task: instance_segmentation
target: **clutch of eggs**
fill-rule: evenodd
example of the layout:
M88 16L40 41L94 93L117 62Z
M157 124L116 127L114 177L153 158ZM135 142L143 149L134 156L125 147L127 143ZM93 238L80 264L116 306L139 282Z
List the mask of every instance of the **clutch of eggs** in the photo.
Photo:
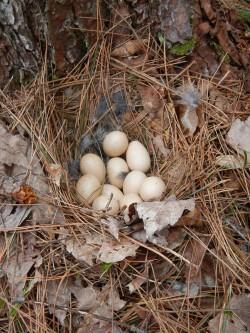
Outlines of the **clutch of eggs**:
M165 184L161 178L154 176L147 177L146 173L150 170L151 163L149 153L142 143L135 141L129 142L126 134L120 131L113 131L106 135L103 142L103 150L110 158L106 166L100 156L90 153L83 155L80 161L80 170L83 176L77 181L76 188L78 196L81 202L91 204L94 210L103 211L109 214L115 215L122 211L125 215L130 204L145 201L160 200L165 191ZM105 183L106 177L109 183Z

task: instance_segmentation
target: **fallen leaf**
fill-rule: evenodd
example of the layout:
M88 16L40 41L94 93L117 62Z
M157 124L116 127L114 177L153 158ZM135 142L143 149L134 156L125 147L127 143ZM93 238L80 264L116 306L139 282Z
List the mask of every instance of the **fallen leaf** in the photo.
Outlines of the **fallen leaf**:
M130 40L126 42L125 42L121 45L116 47L111 53L111 56L116 57L127 57L139 52L146 50L147 48L148 39L144 39L140 40Z
M19 203L29 205L34 203L37 199L37 197L30 186L25 184L23 185L21 185L20 190L17 192L13 192L11 193L11 197Z
M135 204L135 209L138 215L138 217L142 219L144 224L144 228L146 232L146 236L148 240L151 240L155 234L163 230L164 228L174 226L182 215L185 209L189 211L194 211L195 207L195 199L181 200L171 200L171 201L155 202L144 202Z
M175 296L187 295L188 297L193 298L197 296L199 291L199 284L196 282L193 283L189 285L180 281L173 281L175 282L169 281L171 283L171 287L168 291L169 294Z
M70 287L71 292L73 293L77 300L77 308L83 311L87 311L92 310L98 306L100 305L100 301L98 299L98 295L100 292L97 288L90 286L89 286L85 288L72 286L73 287Z
M103 324L100 328L100 324L95 324L87 328L79 328L76 333L123 333L123 331L118 327L116 327L112 324L107 324L103 326Z
M0 227L2 230L13 229L19 226L28 217L31 212L31 208L27 206L20 206L16 207L12 205L4 205L4 203L0 209L1 220L0 221Z
M137 248L138 250L139 245L135 244L132 242L126 239L122 238L120 242L110 242L108 243L104 242L99 251L97 257L103 262L109 263L110 262L118 262L129 256L135 256L136 252Z
M142 273L131 281L127 286L129 289L129 293L131 294L136 291L136 290L140 288L140 286L148 280L148 269L145 269Z
M154 119L155 118L157 114L161 114L163 107L164 103L163 101L164 93L164 89L161 85L149 86L139 85L137 88L141 96L141 102L144 109L148 114L150 119Z
M170 154L171 151L167 148L166 148L163 140L161 136L160 135L156 135L153 139L153 143L155 146L156 150L158 149L164 158L167 158Z
M214 317L216 318L211 319L208 324L209 332L212 333L217 333L221 331L222 324L224 328L223 331L225 333L231 333L250 332L250 318L249 314L250 302L250 294L243 294L239 295L233 295L230 302L228 302L227 311L222 311Z
M71 294L70 290L66 285L66 281L60 282L56 280L49 280L46 285L46 289L47 295L46 299L48 304L50 304L49 309L50 314L54 314L59 321L62 326L66 326L66 322L65 321L67 313L67 311L65 310L59 309L54 306L67 307L68 307L70 303Z
M24 288L28 278L28 273L32 267L39 263L38 267L42 263L41 259L41 255L39 251L29 249L24 252L18 251L13 251L11 257L3 263L1 267L2 273L6 274L10 288L11 296L16 297L22 297L24 292Z
M229 131L226 136L226 140L228 144L234 148L239 154L245 157L246 153L247 163L250 163L250 116L244 121L240 120L239 118L234 121Z
M60 182L62 174L62 166L59 164L54 164L46 163L45 165L45 169L50 175L52 182L58 186L59 188L60 186Z
M248 164L246 166L245 163L244 159L238 156L234 155L223 155L218 157L217 157L215 161L215 164L221 167L228 169L239 169L248 168L250 167L250 163L246 163Z
M183 255L190 263L185 262L186 269L185 272L186 284L188 285L192 284L197 281L198 275L200 271L202 262L204 258L204 256L206 252L206 247L205 247L208 243L208 238L202 237L200 237L200 241L199 241L195 239L190 239L185 249L185 251ZM202 244L204 243L205 245Z
M73 239L69 239L64 242L66 246L66 250L70 253L78 260L86 262L89 266L93 266L93 260L96 258L98 251L95 244L86 244L84 239L82 243L80 242L82 241L76 240L72 238Z

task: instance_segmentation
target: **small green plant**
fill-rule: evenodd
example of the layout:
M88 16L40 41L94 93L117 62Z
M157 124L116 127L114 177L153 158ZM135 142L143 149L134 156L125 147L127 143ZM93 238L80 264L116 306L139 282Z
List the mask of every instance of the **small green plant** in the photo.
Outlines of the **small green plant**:
M110 263L106 263L102 265L101 269L103 273L107 271L113 264L111 261Z
M236 8L236 11L240 20L245 22L250 23L250 9L244 8Z
M193 50L195 45L195 41L193 36L192 38L188 40L183 44L179 43L179 42L174 44L169 51L173 54L177 56L182 56L190 54Z

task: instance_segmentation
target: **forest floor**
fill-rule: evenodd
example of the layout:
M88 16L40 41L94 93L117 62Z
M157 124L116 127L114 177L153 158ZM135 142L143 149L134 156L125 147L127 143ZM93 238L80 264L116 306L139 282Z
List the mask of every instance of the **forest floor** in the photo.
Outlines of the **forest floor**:
M194 8L194 38L184 45L178 44L169 49L160 33L156 39L147 30L135 32L129 23L129 15L123 7L111 29L101 33L98 42L67 77L59 79L50 70L45 58L43 69L32 82L11 93L1 92L0 155L0 192L1 196L0 237L0 332L75 332L79 333L134 332L184 332L249 332L250 284L249 182L250 152L249 49L249 6L237 10L221 6L220 10L205 7L206 1L200 1L204 4L202 13ZM128 214L109 215L108 211L96 212L87 201L82 202L76 192L76 181L79 177L78 160L87 149L98 149L106 164L101 148L103 130L118 129L126 133L130 141L139 140L147 149L151 158L151 167L147 175L159 176L167 187L159 203L151 202L131 205ZM88 135L91 147L81 140ZM150 224L146 215L147 208L150 212Z

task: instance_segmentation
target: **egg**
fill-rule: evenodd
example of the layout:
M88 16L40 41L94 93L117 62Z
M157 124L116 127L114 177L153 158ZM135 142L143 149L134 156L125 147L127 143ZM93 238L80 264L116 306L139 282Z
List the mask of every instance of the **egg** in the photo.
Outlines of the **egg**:
M130 170L139 170L146 173L150 168L150 156L146 148L138 141L132 141L128 146L128 148L126 154L126 160Z
M101 195L95 199L92 205L92 208L96 210L105 210L107 214L112 215L114 215L118 213L120 208L119 205L118 201L113 197L112 200L109 196L105 195Z
M94 200L94 199L100 195L102 188L101 189L101 184L98 178L95 176L91 174L87 174L81 177L80 177L76 184L76 189L79 196L79 199L84 203L87 201L90 205Z
M129 173L124 180L123 187L123 193L125 194L130 193L134 193L139 195L142 182L148 177L141 171L139 170L134 170Z
M165 184L161 178L155 176L151 176L146 178L141 185L140 191L140 195L141 197L144 201L159 200L163 194L166 188Z
M80 170L83 175L88 174L92 174L96 176L102 184L104 181L106 173L106 169L103 161L98 155L90 153L83 155L80 161Z
M109 160L107 164L107 173L110 184L115 186L119 189L122 189L124 180L126 176L129 171L127 163L123 159L118 157L114 157Z
M128 139L126 134L120 131L113 131L106 135L105 139L104 137L103 145L103 149L106 154L107 155L111 157L117 157L122 155L127 150L128 144Z
M112 193L113 195L113 197L117 200L119 201L123 195L123 193L116 187L110 184L104 184L102 189L102 193L100 194L105 195L110 197Z
M126 214L128 211L128 206L129 208L130 204L135 203L142 202L142 200L140 196L136 194L132 193L128 193L130 194L126 194L119 200L119 204L121 209L125 206L126 206L126 208L123 212L123 214Z

